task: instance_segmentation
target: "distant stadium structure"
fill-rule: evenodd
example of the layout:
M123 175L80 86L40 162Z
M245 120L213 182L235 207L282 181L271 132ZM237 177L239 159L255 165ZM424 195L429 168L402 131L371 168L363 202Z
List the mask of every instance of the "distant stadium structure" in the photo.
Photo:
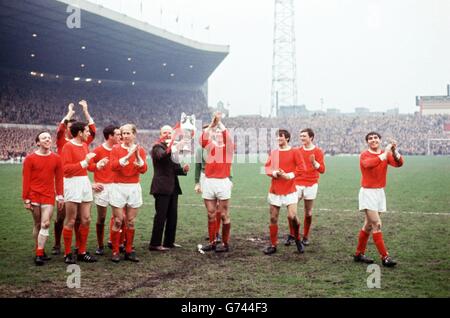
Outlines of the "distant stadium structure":
M447 86L447 95L439 96L416 96L416 106L420 107L420 113L423 115L446 114L450 114L450 83Z
M63 116L67 104L83 98L89 101L95 122L101 127L117 120L137 122L139 128L156 129L163 123L153 118L164 118L164 124L174 124L182 112L195 113L198 118L207 115L208 78L229 53L229 46L200 43L158 28L88 1L59 0L12 1L0 0L0 9L2 13L0 39L3 47L0 53L1 87L1 122L11 122L23 124L56 124ZM32 103L20 110L19 103Z

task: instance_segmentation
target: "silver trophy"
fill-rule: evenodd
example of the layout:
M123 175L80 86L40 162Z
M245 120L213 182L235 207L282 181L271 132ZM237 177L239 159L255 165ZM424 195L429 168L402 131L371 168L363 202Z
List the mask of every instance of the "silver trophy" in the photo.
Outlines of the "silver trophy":
M175 151L172 151L173 156L172 157L175 162L180 163L189 163L192 152L192 139L194 138L196 129L195 124L196 119L194 114L188 116L183 112L181 115L180 126L175 132L175 141L174 143ZM179 143L182 142L182 144Z

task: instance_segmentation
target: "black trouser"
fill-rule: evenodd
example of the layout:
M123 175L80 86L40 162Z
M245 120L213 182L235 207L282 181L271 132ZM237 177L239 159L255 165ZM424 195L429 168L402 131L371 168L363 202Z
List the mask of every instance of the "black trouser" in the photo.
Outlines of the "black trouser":
M163 246L168 247L172 247L175 242L176 231L177 221L177 216L178 194L166 195L154 194L155 201L155 205L156 213L154 219L153 225L152 236L150 242L150 246L160 246L162 241L162 236L164 229L165 224L164 242Z

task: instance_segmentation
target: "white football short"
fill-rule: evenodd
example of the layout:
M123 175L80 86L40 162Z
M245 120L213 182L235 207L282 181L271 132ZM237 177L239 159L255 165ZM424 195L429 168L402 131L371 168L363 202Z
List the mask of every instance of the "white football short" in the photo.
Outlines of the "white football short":
M227 200L231 198L232 182L227 178L211 178L205 177L202 188L202 199L213 200L217 199L220 200Z
M307 200L315 200L317 196L318 188L318 184L316 183L311 186L306 186L296 185L296 187L299 201L300 200L302 199Z
M110 204L110 192L111 194L113 184L111 183L106 184L102 183L97 183L102 185L103 187L103 191L99 192L97 192L93 191L94 199L95 204L99 206L106 207Z
M112 185L111 190L109 194L109 202L111 206L119 208L123 208L127 205L132 208L137 208L141 207L143 203L142 196L142 191L140 183L132 183L128 184L124 183L116 183Z
M360 188L359 195L359 210L363 212L366 210L370 210L380 212L386 212L386 200L384 188Z
M297 204L298 199L297 192L292 192L292 193L285 195L279 195L271 193L268 194L268 203L271 205L279 207L284 206L282 205L288 206L293 204Z
M77 176L69 178L64 178L64 201L67 202L81 203L82 202L89 202L93 201L93 195L92 190L91 183L88 176Z

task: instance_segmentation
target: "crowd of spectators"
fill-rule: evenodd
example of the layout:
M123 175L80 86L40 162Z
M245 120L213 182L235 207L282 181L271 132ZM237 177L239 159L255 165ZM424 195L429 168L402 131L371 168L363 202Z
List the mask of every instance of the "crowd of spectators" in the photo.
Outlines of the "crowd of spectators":
M14 127L10 128L0 127L0 161L6 161L16 157L18 161L35 148L34 138L41 128L30 128L30 125L49 125L55 139L56 127L67 112L67 105L71 102L76 103L83 98L88 101L90 113L99 129L92 148L104 141L100 129L110 124L135 123L138 129L138 142L148 151L153 143L158 137L158 129L165 124L173 125L180 120L181 113L194 114L205 123L212 117L208 112L206 97L202 91L196 90L157 89L147 85L81 83L72 83L13 75L4 77L0 81L0 123L17 124L27 124L27 128ZM357 154L367 147L364 138L368 131L378 131L382 136L385 143L391 138L396 140L402 153L409 155L437 154L446 155L450 154L450 140L429 140L450 138L450 133L444 129L450 124L450 115L439 115L423 116L417 114L378 115L337 115L315 114L299 118L266 118L259 116L244 116L225 118L224 122L233 132L238 143L237 152L242 153L267 152L276 145L274 134L275 130L281 128L288 129L292 135L291 145L299 146L299 131L304 128L312 128L316 134L315 143L329 155L346 154ZM80 109L77 105L75 119L85 120Z
M178 90L166 88L162 89L154 89L151 85L140 83L133 86L129 83L121 83L73 82L43 79L39 78L21 77L16 75L0 80L0 123L32 124L45 125L56 125L67 114L67 104L72 103L77 104L82 98L88 102L90 114L99 126L105 126L109 124L121 124L129 122L135 123L140 129L157 129L166 124L174 124L180 120L181 113L194 114L199 118L203 118L208 111L205 94L200 90L189 89ZM79 110L74 117L84 121L80 107L74 109Z
M349 116L350 115L330 116L322 114L299 118L266 118L254 116L246 116L231 118L226 121L227 127L246 129L252 127L257 127L257 131L266 128L268 134L274 129L283 128L288 129L292 135L292 145L299 145L299 131L304 128L312 128L316 133L315 143L325 150L329 155L342 154L357 154L367 147L364 137L369 131L375 131L380 133L384 142L394 139L398 142L399 147L404 154L415 155L424 155L428 153L428 144L430 139L450 139L450 132L444 131L444 124L450 122L450 115L439 115L423 116L419 114L379 115ZM450 154L450 140L431 140L430 145L430 154ZM273 145L274 136L268 136ZM261 137L253 135L252 139Z

